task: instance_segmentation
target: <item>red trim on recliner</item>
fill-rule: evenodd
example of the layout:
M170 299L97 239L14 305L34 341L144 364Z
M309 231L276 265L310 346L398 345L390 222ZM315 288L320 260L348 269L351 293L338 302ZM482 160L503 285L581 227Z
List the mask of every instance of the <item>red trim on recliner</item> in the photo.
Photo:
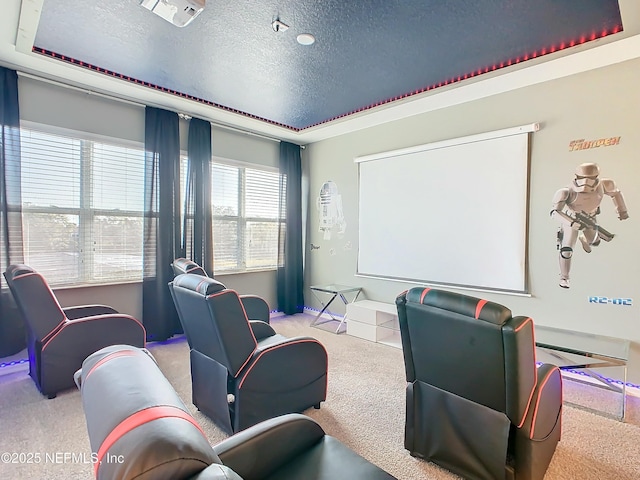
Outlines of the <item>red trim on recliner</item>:
M231 293L235 295L240 305L248 328L254 341L254 348L252 354L250 354L242 365L239 369L235 377L238 375L251 359L253 354L258 345L258 342L254 334L247 316L246 311L238 293L234 290L228 289L222 291L211 294L204 298L209 299L221 295Z
M200 288L203 284L208 283L208 277L198 283L195 289L195 290L197 293L206 294L206 290L205 288L205 292L200 292Z
M97 479L98 474L98 470L104 456L115 443L123 436L138 427L152 421L164 418L179 418L187 421L197 428L205 438L207 438L203 430L191 415L178 407L177 406L153 406L137 412L127 417L115 427L103 441L97 453L97 460L95 464L94 471Z
M41 340L43 344L42 351L44 348L44 344L48 342L62 327L67 319L66 315L63 310L49 285L44 277L40 274L36 272L29 272L13 277L12 281L14 282L17 280L27 277L34 276L38 276L42 280L44 287L48 290L62 317L58 324L47 333Z
M123 314L106 314L102 315L96 315L70 320L66 317L56 330L51 332L46 338L46 342L42 343L41 351L44 351L54 338L58 336L65 328L79 323L93 321L98 321L103 319L116 317L131 320L138 324L142 330L143 334L143 347L146 346L146 330L140 321L139 321L134 317Z
M29 273L24 273L13 277L12 280L14 281L21 278L33 275L38 275L37 272L27 272Z
M42 352L49 343L64 327L68 319L65 317L57 326L46 335L44 337L41 342L42 345L41 350Z
M200 270L206 273L202 267L198 266L193 266L190 268L185 270L185 273L189 273L193 271L194 270Z
M426 295L431 289L431 288L426 287L421 294L420 299L420 303L423 303L424 298Z
M518 332L520 330L530 321L532 321L532 318L530 317L528 317L523 323L514 330L514 332ZM535 347L535 343L534 341L534 345Z
M476 306L475 315L475 319L479 319L481 311L484 306L488 301L484 299L480 299L477 304Z
M538 390L538 395L532 418L532 422L530 434L530 439L534 439L534 434L536 422L536 419L539 408L540 401L543 389L553 373L560 370L556 367L550 370L548 374L542 382Z
M133 356L137 354L137 351L133 350L120 350L111 353L107 355L94 364L92 368L87 373L84 377L83 384L91 373L106 362L115 358L126 356Z
M102 317L114 316L115 315L124 318L128 318L136 322L141 327L143 334L143 347L146 346L146 330L141 322L135 318L124 314L113 314L95 315L77 319L69 320L48 283L42 274L35 272L30 272L16 276L11 281L35 275L41 279L45 287L49 292L54 302L57 306L62 317L60 321L41 341L41 352L43 352L53 339L61 333L63 329L70 325L72 325L83 321L96 320Z
M323 349L328 358L325 346L316 340L310 339L302 339L304 340L299 340L281 344L266 348L262 351L260 353L251 365L244 374L238 385L238 391L241 388L245 380L250 372L264 354L271 352L277 349L285 347L290 345L294 345L300 343L314 343L320 345Z
M532 345L533 357L534 379L533 386L531 389L527 405L523 413L523 416L518 426L519 429L523 426L527 416L529 408L531 407L531 401L538 381L537 376L536 355L535 350L536 346L533 334L532 336L533 347ZM521 325L514 329L514 333L519 331L526 325L530 322L532 323L533 321L531 317L529 317L523 321Z
M208 295L206 298L207 299L224 294L233 293L237 298L240 306L243 312L245 319L253 337L257 347L258 342L253 333L253 329L251 329L251 325L249 321L248 316L245 309L240 296L237 291L230 289L225 289L225 290ZM257 297L260 298L262 297Z

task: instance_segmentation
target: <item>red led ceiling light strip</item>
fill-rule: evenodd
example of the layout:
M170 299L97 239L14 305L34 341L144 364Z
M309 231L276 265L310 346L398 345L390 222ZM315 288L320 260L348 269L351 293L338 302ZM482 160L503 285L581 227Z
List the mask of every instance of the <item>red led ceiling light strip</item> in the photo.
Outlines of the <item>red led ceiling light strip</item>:
M293 127L255 115L222 105L171 89L159 86L149 82L142 81L133 77L129 76L96 66L89 63L85 62L38 47L33 47L32 52L39 54L96 72L129 82L138 85L153 89L213 107L278 126L294 131L300 131L301 129Z
M466 80L486 73L491 72L568 48L611 35L622 31L622 25L617 25L610 30L594 31L577 39L562 42L558 45L553 45L521 56L488 66L481 67L476 70L409 92L359 108L301 128L297 128L251 114L180 92L162 87L105 69L38 47L33 46L33 52L53 58L133 83L191 100L200 103L285 128L292 131L298 132L372 109L373 108L439 88Z
M519 57L491 65L479 68L471 72L459 75L453 78L444 80L426 87L394 97L374 103L309 126L304 128L310 128L374 108L386 104L445 86L460 82L473 77L521 63L521 62L536 58L600 38L620 32L623 28L620 24L609 30L603 30L600 32L593 32L588 35L582 35L579 39L566 42L561 42L558 46L545 47L537 51L525 54Z

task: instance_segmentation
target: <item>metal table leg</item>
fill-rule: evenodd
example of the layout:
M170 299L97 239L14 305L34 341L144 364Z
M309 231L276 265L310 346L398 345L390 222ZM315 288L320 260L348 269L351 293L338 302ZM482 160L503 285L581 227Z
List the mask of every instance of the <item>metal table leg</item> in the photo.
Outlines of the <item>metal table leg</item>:
M316 316L310 325L311 326L315 326L330 322L331 321L340 321L336 319L328 309L329 305L333 302L338 295L338 293L334 293L330 300L325 304L322 299L318 297L312 289L313 294L316 298L323 306L321 310ZM326 311L332 319L322 322L318 322L319 319Z
M333 292L331 297L328 302L325 303L316 293L313 288L311 291L315 298L320 302L323 307L311 323L310 326L318 326L333 321L339 322L337 329L335 331L336 334L343 333L339 330L346 324L346 315L340 319L334 317L330 310L328 309L332 302L338 297L341 299L345 306L350 303L343 292L337 291ZM355 295L351 303L356 301L359 295L361 290L353 288L349 291L355 291ZM321 322L320 323L319 319L326 312L331 318ZM331 292L323 292L327 294Z

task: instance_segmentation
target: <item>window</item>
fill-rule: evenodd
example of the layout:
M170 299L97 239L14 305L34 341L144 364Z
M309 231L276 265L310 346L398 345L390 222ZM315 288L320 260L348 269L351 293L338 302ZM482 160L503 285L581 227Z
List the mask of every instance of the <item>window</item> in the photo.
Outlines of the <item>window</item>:
M251 168L215 162L212 165L212 196L214 259L214 272L237 272L276 268L278 261L279 196L279 173L274 170Z
M142 279L143 260L144 149L21 128L22 168L23 231L25 262L44 275L51 285L95 284ZM257 168L214 162L212 166L212 187L214 254L215 272L238 272L276 268L278 259L279 197L279 175L276 169ZM185 193L187 158L182 157L181 174Z
M143 189L144 181L144 150L53 134L21 128L23 224L25 262L44 275L51 285L87 283L106 283L111 281L138 280L142 278Z

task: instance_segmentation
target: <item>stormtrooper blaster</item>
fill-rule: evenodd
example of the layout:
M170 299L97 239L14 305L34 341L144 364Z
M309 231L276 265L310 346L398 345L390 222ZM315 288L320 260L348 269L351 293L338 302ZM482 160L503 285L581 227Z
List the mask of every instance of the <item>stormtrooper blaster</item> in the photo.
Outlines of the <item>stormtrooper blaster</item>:
M576 212L573 216L561 211L556 211L556 213L563 218L569 221L571 225L578 224L580 230L585 229L592 229L596 231L599 238L609 243L613 239L615 235L597 224L591 217L581 212Z

